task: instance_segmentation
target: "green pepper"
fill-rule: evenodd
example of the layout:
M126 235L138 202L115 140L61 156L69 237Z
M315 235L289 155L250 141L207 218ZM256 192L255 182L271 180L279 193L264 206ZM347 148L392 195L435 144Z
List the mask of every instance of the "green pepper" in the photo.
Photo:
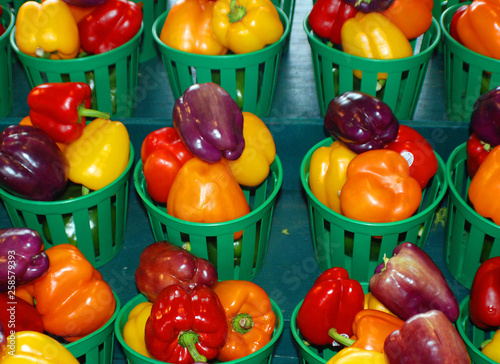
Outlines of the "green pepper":
M207 245L208 259L216 268L217 266L217 242L209 240ZM241 263L242 249L243 244L242 243L242 236L238 239L234 240L233 247L234 245L234 265L238 267ZM254 251L254 260L253 264L255 265L257 261L258 250L257 247L257 241L256 243L256 247Z
M245 76L245 72L243 69L240 69L236 70L236 98L235 100L238 106L241 110L243 109L244 99L244 92ZM221 80L220 71L214 70L212 70L212 81L220 86L221 84Z

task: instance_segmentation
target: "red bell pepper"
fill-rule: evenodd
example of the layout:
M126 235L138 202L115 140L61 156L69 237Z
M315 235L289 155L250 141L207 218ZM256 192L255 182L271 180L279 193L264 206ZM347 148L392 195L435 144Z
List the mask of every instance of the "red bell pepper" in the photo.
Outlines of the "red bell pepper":
M5 28L3 24L1 22L0 24L0 36L3 35L4 31L5 33ZM1 17L2 13L3 10L0 6L0 15Z
M488 330L495 330L500 328L500 256L486 259L479 267L474 277L470 292L469 313L471 321L480 328Z
M176 129L172 127L165 127L149 133L143 141L141 149L141 158L143 165L143 171L145 179L147 183L147 190L150 196L156 201L162 203L166 203L171 186L179 170L193 155L187 148Z
M139 31L142 25L143 15L141 8L135 2L124 0L108 0L103 4L98 6L90 13L78 22L81 46L84 51L90 54L98 54L110 51L124 44L134 37Z
M467 161L467 165L468 171L470 178L473 178L479 167L483 162L493 148L491 145L480 140L475 133L472 133L468 139L466 145Z
M328 334L330 329L335 328L338 333L353 336L353 331L352 324L357 313L363 309L364 305L364 292L360 283L354 279L350 279L347 270L341 267L332 267L322 273L316 280L313 286L308 292L305 297L297 315L297 326L300 332L306 340L312 344L320 346L330 344L334 341Z
M42 317L35 307L33 306L25 300L10 293L2 292L0 295L0 322L9 334L14 331L16 332L23 331L36 331L42 333L44 332Z
M151 314L146 323L145 334L146 347L151 355L158 360L175 364L190 364L194 362L204 362L216 358L226 340L228 332L225 312L216 293L209 287L202 285L195 286L192 291L188 292L176 283L164 288L158 295L152 306Z
M457 41L457 42L462 43L459 36L457 29L457 26L458 20L462 14L466 11L469 6L468 4L465 4L456 9L454 13L450 22L449 31L451 37Z
M346 20L355 16L358 11L355 7L342 0L318 0L314 5L308 17L308 22L315 34L323 38L327 38L336 44L341 44L341 28Z
M406 125L400 125L396 139L386 145L385 148L396 151L402 155L408 163L410 167L410 176L416 179L422 189L424 189L429 181L436 173L438 169L438 161L431 144L416 130Z
M70 143L78 139L81 135L86 124L85 117L94 117L109 118L109 114L96 110L90 109L91 103L91 89L88 84L81 82L65 82L61 83L45 83L34 87L28 95L27 102L30 109L29 115L33 125L39 128L49 135L55 142L66 143Z

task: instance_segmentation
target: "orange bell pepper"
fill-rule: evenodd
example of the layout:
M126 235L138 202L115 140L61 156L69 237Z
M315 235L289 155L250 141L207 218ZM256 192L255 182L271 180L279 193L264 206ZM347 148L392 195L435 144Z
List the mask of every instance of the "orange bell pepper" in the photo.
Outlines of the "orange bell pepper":
M410 176L409 166L405 159L397 152L386 149L379 149L365 152L358 155L350 162L347 171L347 178L340 195L340 203L342 212L345 216L356 220L368 222L392 222L408 218L417 210L421 202L422 190L417 180Z
M16 289L16 295L35 305L42 318L45 331L53 335L59 336L71 343L93 332L103 326L113 316L116 306L116 302L110 286L104 281L100 272L91 265L77 247L69 244L60 244L46 250L50 263L49 271L43 276Z
M216 358L221 361L227 361L236 360L251 354L265 346L271 339L276 323L276 316L272 309L271 301L265 290L253 282L241 280L227 280L216 283L213 289L219 298L226 313L228 328L228 336L225 344Z
M381 13L399 28L408 39L416 38L426 32L430 27L432 23L432 11L434 3L433 0L394 0L389 8Z
M480 166L473 178L469 187L468 196L476 212L480 215L487 218L491 218L496 224L500 225L500 201L497 196L500 196L500 146L495 146L491 151Z
M227 53L227 48L222 45L215 37L212 32L211 20L215 1L207 0L178 0L169 11L164 24L159 38L164 43L172 48L191 53L207 55L223 55Z

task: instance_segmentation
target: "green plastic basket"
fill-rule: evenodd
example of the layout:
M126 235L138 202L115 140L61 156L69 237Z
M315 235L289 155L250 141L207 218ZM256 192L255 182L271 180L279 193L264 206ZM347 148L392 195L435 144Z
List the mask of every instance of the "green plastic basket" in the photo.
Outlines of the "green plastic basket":
M64 345L81 364L109 364L113 363L113 356L115 340L114 325L121 309L121 304L118 296L113 292L115 298L116 304L115 312L105 325L91 334L86 336L75 342Z
M443 12L440 22L443 35L446 107L446 113L448 118L453 121L464 121L469 122L473 109L474 104L480 95L496 87L500 84L500 60L484 56L470 50L465 47L452 38L448 30L451 19L456 9L463 4L459 4L449 8Z
M307 15L303 22L303 28L307 35L311 51L317 97L321 116L325 115L329 102L335 97L347 91L355 90L364 92L377 97L389 105L398 119L403 120L409 120L413 118L427 70L430 59L441 37L441 33L438 22L434 19L428 31L421 36L411 41L414 52L413 56L399 59L385 60L372 59L350 55L338 49L328 46L323 39L317 36L310 28ZM387 73L387 80L379 91L380 83L377 79L378 73ZM362 70L362 79L360 80L352 74L354 70Z
M434 0L434 4L432 14L433 12L433 17L438 20L439 20L443 12L447 9L464 1L460 0Z
M103 188L83 196L61 201L32 201L15 196L0 188L0 198L2 199L10 219L14 227L28 227L40 233L44 240L44 245L46 249L52 246L67 243L71 243L65 230L65 221L72 216L74 223L77 246L91 264L95 267L100 267L114 258L120 251L124 245L127 219L129 192L129 183L134 157L134 150L130 144L130 160L125 170L115 181ZM89 213L90 209L97 209L98 234L94 240L89 220ZM47 228L50 235L50 242L47 238Z
M167 241L179 246L189 246L191 252L195 255L209 260L216 266L219 280L237 279L244 280L252 280L260 271L264 262L268 247L275 202L283 181L283 171L280 159L277 155L271 166L271 171L267 179L258 186L251 188L241 186L249 204L251 212L243 217L230 221L218 223L193 223L173 217L166 212L166 205L157 203L148 195L141 160L137 163L134 173L134 182L136 190L146 208L154 236L156 241ZM243 235L240 241L241 246L241 258L235 257L235 248L234 233L243 231Z
M469 203L468 196L469 185L471 181L467 172L467 160L466 143L462 143L452 152L446 164L446 176L449 187L447 210L447 218L445 242L445 260L448 268L457 281L467 288L471 288L474 276L481 263L491 257L500 256L500 227L492 221L479 215Z
M324 146L329 146L332 142L332 138L327 138L315 145L305 156L301 164L300 174L302 185L306 193L308 202L308 212L314 250L320 269L324 270L337 265L348 270L350 277L361 282L368 282L378 264L382 263L385 254L391 256L394 248L399 244L405 242L411 242L423 248L433 224L435 213L444 197L447 190L447 182L445 176L445 164L440 156L436 154L438 162L438 170L423 192L420 206L412 217L399 221L388 223L369 223L348 218L335 212L320 202L313 194L309 187L309 170L311 157L315 150Z
M496 364L497 362L487 357L481 353L480 348L481 343L493 337L495 331L486 331L479 328L472 323L469 317L469 302L470 298L468 295L460 304L460 314L456 324L457 329L465 344L471 360L471 364Z
M108 113L112 116L127 117L133 115L136 105L136 98L139 60L139 46L144 27L143 23L139 32L127 43L111 51L104 53L81 58L63 60L43 59L35 57L22 53L17 46L15 40L15 26L10 35L10 42L22 65L28 78L31 87L48 82L65 82L69 81L89 83L92 89L92 108Z
M128 320L128 316L134 307L140 303L148 301L143 294L139 294L132 299L122 308L114 325L115 335L119 343L122 347L127 358L130 364L161 364L161 361L149 358L135 351L124 341L123 334L123 328ZM282 311L276 303L271 298L272 309L276 316L276 326L272 337L269 343L255 353L238 360L223 362L230 364L258 364L271 363L273 354L284 328L284 319Z
M159 39L168 11L162 14L155 22L153 26L153 36L159 48L172 92L175 99L179 98L187 88L196 83L214 82L222 86L238 103L241 109L255 114L260 117L268 116L271 110L275 91L277 85L280 66L284 45L291 29L291 25L287 17L281 9L277 8L284 28L284 32L280 40L258 51L245 54L233 54L208 56L180 51L166 45Z
M9 35L15 23L13 14L7 6L1 6L2 14L0 17L0 23L5 27L5 32L0 37L0 117L5 117L11 112L13 105L13 96L12 73L12 63L11 48L9 44Z
M163 13L167 10L168 0L134 0L134 2L142 2L143 20L145 30L143 34L140 46L140 62L144 62L150 60L159 55L158 50L155 42L153 38L152 29L153 24L156 19Z

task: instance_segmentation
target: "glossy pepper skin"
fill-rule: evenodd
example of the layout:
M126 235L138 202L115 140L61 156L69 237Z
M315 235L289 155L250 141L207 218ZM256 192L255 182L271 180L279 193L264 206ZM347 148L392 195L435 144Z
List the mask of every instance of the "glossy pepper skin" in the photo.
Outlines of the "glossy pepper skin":
M343 216L353 219L368 222L388 222L399 221L411 217L419 207L422 195L422 191L417 180L410 175L410 167L404 158L397 152L386 149L378 149L361 153L351 160L346 170L346 181L343 186L340 195L340 205Z
M271 339L276 323L276 316L272 309L271 301L265 290L253 282L241 280L227 280L216 283L213 289L220 300L222 306L226 313L228 329L228 336L226 342L217 357L218 360L225 361L237 360L253 353L265 346Z
M362 348L350 348L347 350L342 350L333 356L326 364L358 364L362 363L379 364L387 364L388 362L384 354L379 352L361 349Z
M152 303L148 301L149 302L142 302L135 306L130 312L128 316L128 319L123 328L123 339L133 350L149 358L152 358L146 347L145 336L145 331L146 323L150 315L151 315Z
M223 156L227 159L234 160L240 157L245 146L245 141L243 135L243 114L236 103L225 89L214 83L204 83L202 84L195 84L187 88L183 95L176 100L173 111L173 124L187 147L192 154L205 161L213 163L219 161Z
M471 288L469 306L469 315L472 322L479 328L487 330L494 330L500 327L500 257L493 257L484 261L479 267L475 274Z
M67 4L80 7L93 7L104 4L104 3L109 0L64 0Z
M212 31L216 39L233 53L240 54L257 51L270 44L277 42L283 35L284 29L277 10L274 4L268 0L218 0L215 4L213 9L212 24Z
M358 11L354 6L342 0L317 0L314 4L308 17L309 24L314 33L320 37L329 39L333 44L341 44L341 29L346 20L355 16Z
M45 332L61 337L70 342L73 342L93 332L103 326L112 316L116 307L116 301L109 285L105 282L97 269L93 267L77 248L69 244L59 244L46 250L50 263L49 271L44 276L17 288L16 295L31 303L36 302L36 308L42 316Z
M47 271L49 267L49 260L47 255L44 251L44 244L40 235L34 230L27 228L15 228L10 228L0 229L0 292L15 291L15 287L33 280L44 275Z
M196 362L205 362L215 358L226 341L227 333L226 314L217 296L211 288L201 285L197 286L189 293L178 285L172 284L162 290L153 304L150 317L146 323L145 336L146 346L151 355L159 360L175 364L190 364Z
M216 39L212 31L212 17L215 1L209 0L181 0L174 3L170 9L166 18L159 37L162 42L175 49L190 53L206 55L223 55L227 53L227 48Z
M484 161L493 148L491 145L480 140L475 133L471 133L471 134L466 143L467 163L467 168L470 178L472 179L476 173L479 167Z
M401 329L395 331L388 336L384 345L384 350L389 360L389 364L418 363L441 364L468 364L471 362L463 340L455 327L442 311L433 309L426 312L417 314L406 320Z
M148 193L155 201L166 204L171 186L179 170L185 162L193 157L193 154L189 151L180 137L176 129L172 127L164 127L149 133L143 141L141 147L141 158L143 165L143 171L147 186Z
M438 161L431 144L417 131L411 127L406 125L400 125L397 137L385 146L388 150L393 150L399 153L403 156L410 166L410 176L416 179L422 189L426 187L429 181L436 173L438 169Z
M69 163L66 157L48 135L40 129L33 126L21 125L11 125L4 129L0 136L0 185L9 192L25 199L43 201L53 200L64 188L68 179L69 171Z
M35 307L34 307L23 299L16 296L12 293L0 292L0 322L9 333L13 331L34 331L42 333L44 332L42 317Z
M77 184L81 184L91 190L98 190L108 185L113 182L125 171L130 159L130 139L126 126L122 123L118 121L112 121L108 119L96 118L85 127L81 137L68 145L64 152L70 166L68 179Z
M143 293L150 302L154 302L160 291L167 286L171 284L177 284L187 291L191 290L198 285L204 285L211 287L217 282L218 278L217 272L213 265L205 259L193 255L185 249L165 241L161 241L148 245L142 252L140 257L139 264L135 272L136 285L140 292Z
M406 320L415 315L434 309L442 311L451 322L455 322L459 314L459 307L458 302L440 270L428 255L415 244L405 243L397 245L393 252L393 256L377 267L375 274L370 278L369 287L374 296L392 312L401 319Z
M457 8L454 13L450 22L449 29L450 36L458 42L461 43L461 41L458 34L457 25L458 20L463 12L468 8L469 4L464 4Z
M381 13L398 27L408 39L413 39L425 33L430 27L432 23L432 12L434 4L432 0L394 0L388 8Z
M477 136L481 140L493 146L496 146L500 144L500 86L483 94L475 101L470 121L470 128Z
M90 54L99 54L108 52L124 44L134 37L139 31L142 25L143 15L141 8L133 1L123 0L107 0L106 2L98 6L90 13L78 22L78 30L81 41L81 46L84 51Z
M345 143L339 140L335 140L330 146L321 147L315 150L311 157L309 173L309 187L316 198L322 203L337 213L341 214L340 201L340 192L346 180L346 176L347 168L350 162L357 154L347 147Z
M489 358L497 362L500 362L500 345L499 347L500 339L500 329L497 329L491 339L487 340L481 344L481 352Z
M33 124L43 130L55 141L61 143L70 143L76 140L81 136L86 123L85 116L109 118L109 114L91 109L91 89L89 85L83 82L63 82L61 83L45 83L34 87L29 93L27 98L27 102L30 109L29 116Z
M16 19L15 41L20 51L31 56L35 57L57 59L70 59L74 58L78 55L80 48L80 39L76 21L67 4L62 0L48 0L41 3L34 1L28 1L23 3L20 7L17 14Z
M375 97L359 91L347 91L336 97L329 102L324 118L324 127L333 137L342 141L354 152L358 154L373 149L381 149L388 143L392 141L397 137L399 128L399 122L389 106L379 99Z
M341 334L345 334L349 336L353 334L352 324L357 313L363 309L364 301L364 294L363 289L360 283L354 279L350 279L347 270L341 267L333 267L323 272L315 281L313 286L306 295L297 315L297 326L306 340L312 344L321 346L330 344L334 341L329 334L329 330L334 328Z
M393 2L393 0L343 0L355 7L358 10L364 13L381 12L389 8Z
M376 310L384 312L396 316L386 308L371 292L369 292L365 294L364 301L364 309Z

